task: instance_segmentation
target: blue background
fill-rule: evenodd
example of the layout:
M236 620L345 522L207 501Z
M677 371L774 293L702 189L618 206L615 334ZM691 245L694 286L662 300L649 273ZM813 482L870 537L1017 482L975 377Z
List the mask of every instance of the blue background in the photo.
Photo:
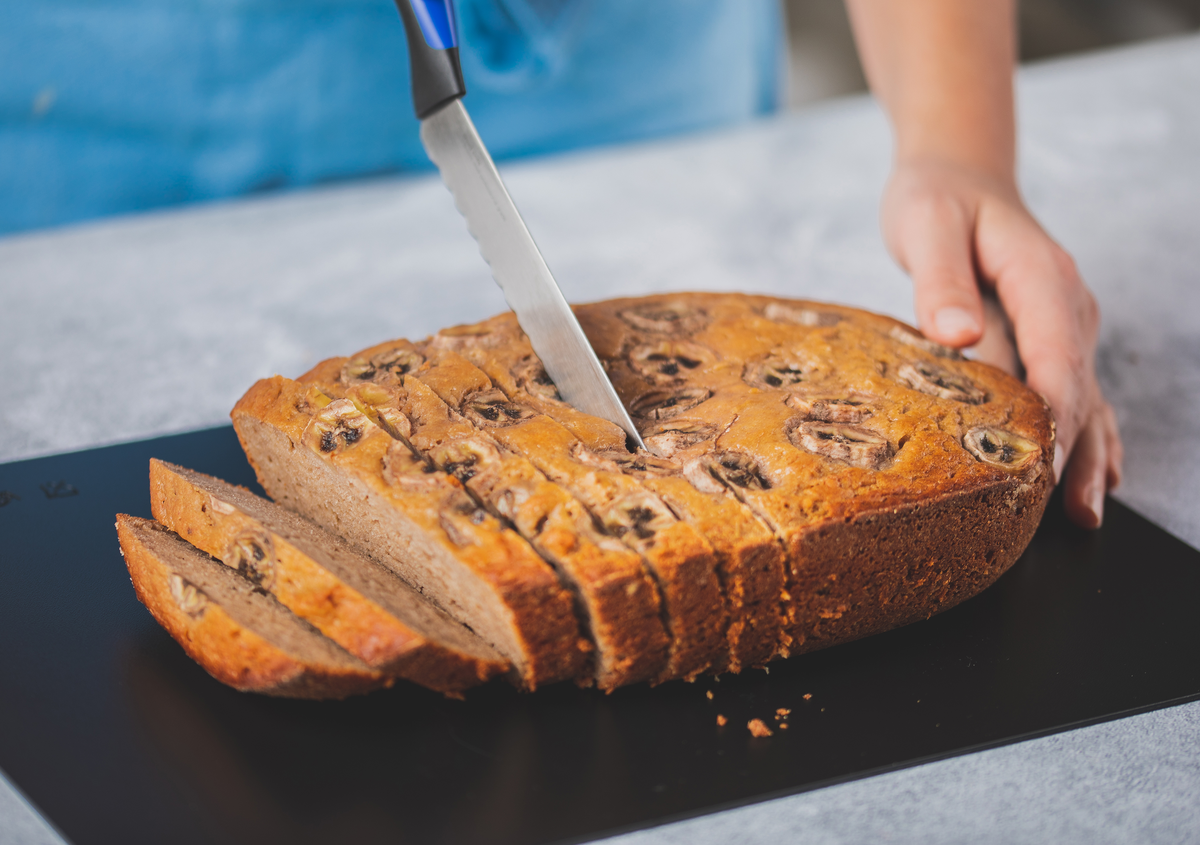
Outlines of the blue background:
M392 0L0 0L0 233L52 225L101 215L365 175L428 168L411 107L404 32ZM778 100L783 36L777 0L461 0L456 4L468 109L497 158L618 142L721 125L774 109Z

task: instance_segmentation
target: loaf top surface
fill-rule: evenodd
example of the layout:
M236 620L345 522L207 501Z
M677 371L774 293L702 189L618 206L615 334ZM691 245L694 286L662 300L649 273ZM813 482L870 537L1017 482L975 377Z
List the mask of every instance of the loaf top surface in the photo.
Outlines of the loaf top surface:
M1053 423L1046 403L1017 379L934 343L899 321L849 308L752 296L689 294L607 302L581 308L579 314L652 451L680 459L707 449L750 456L764 485L802 495L812 518L843 516L846 510L882 508L996 484L1031 483L1048 470L1053 453ZM695 428L711 437L689 447L675 432Z
M1045 401L1016 378L930 341L913 328L890 318L843 306L740 294L677 293L576 306L576 313L652 454L639 461L621 461L629 471L684 475L698 487L715 484L788 503L790 527L877 510L888 510L995 486L1046 485L1053 455L1055 426ZM511 312L477 324L451 328L416 346L405 344L407 366L421 367L426 359L455 351L482 368L498 387L558 419L594 451L616 456L623 438L616 425L584 415L562 403ZM397 346L384 343L344 360L339 377L347 383L375 377L372 362L388 358ZM471 385L464 385L464 407L470 406Z

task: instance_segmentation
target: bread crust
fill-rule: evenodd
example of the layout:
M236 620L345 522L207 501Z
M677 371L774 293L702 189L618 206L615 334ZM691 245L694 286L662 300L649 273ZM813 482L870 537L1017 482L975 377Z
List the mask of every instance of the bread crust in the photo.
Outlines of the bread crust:
M1001 483L894 508L865 511L846 519L830 520L804 530L794 544L801 551L793 566L792 594L794 613L791 650L795 653L815 650L926 619L977 594L997 580L1023 552L1038 527L1048 487L1046 474L1041 481L1023 488Z
M575 309L624 402L642 416L635 419L649 445L683 466L692 483L724 487L748 505L785 545L789 562L787 586L791 650L806 650L845 641L931 615L983 589L1015 562L1032 536L1052 488L1053 420L1043 400L1014 378L933 343L899 321L855 309L805 301L735 294L673 294L598 303ZM1031 450L1013 469L986 462L969 452L965 440L982 430L1015 436ZM646 349L668 356L687 353L697 366L668 378L644 365ZM710 432L692 442L657 440L664 427ZM664 407L662 394L672 390L684 400Z
M361 664L340 666L304 660L234 620L224 608L210 600L195 614L185 612L170 591L172 568L146 544L146 532L166 532L165 528L152 521L118 513L116 524L120 545L137 597L157 621L183 648L188 655L217 680L238 690L282 697L309 698L342 698L390 685L389 679Z
M313 388L277 376L256 383L231 412L235 429L264 489L276 500L368 552L423 592L450 615L469 626L515 664L520 682L528 688L581 675L591 646L580 637L570 595L561 586L555 573L519 536L479 510L453 478L430 468L364 417L339 435L344 419L326 410L332 403ZM426 574L417 584L413 580L416 567Z
M387 675L404 678L443 693L456 694L509 670L509 662L447 617L438 619L439 611L402 583L387 584L394 576L345 547L343 542L314 525L300 524L284 535L279 532L300 518L245 490L196 472L152 459L149 467L153 517L204 552L245 573L289 609L372 668ZM407 594L412 619L402 619L319 562L331 552L340 555L365 585ZM456 644L435 640L427 631L435 626L456 639ZM246 511L254 507L280 531Z

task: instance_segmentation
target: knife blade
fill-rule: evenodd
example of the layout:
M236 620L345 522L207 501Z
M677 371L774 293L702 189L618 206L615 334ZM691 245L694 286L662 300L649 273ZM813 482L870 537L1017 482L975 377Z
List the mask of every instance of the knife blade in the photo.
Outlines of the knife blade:
M458 59L452 0L396 0L406 31L412 68L413 96L425 149L441 174L506 299L563 399L586 413L609 420L624 429L634 445L644 449L644 443L550 271L462 103L465 90Z

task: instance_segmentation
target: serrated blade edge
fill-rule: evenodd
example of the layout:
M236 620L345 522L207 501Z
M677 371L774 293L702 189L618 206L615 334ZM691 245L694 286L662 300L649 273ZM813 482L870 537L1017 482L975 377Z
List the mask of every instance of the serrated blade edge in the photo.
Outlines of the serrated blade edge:
M640 449L645 445L550 271L502 181L493 162L460 100L455 100L421 122L421 138L427 152L441 174L506 299L563 399L586 413L609 420L623 428Z

